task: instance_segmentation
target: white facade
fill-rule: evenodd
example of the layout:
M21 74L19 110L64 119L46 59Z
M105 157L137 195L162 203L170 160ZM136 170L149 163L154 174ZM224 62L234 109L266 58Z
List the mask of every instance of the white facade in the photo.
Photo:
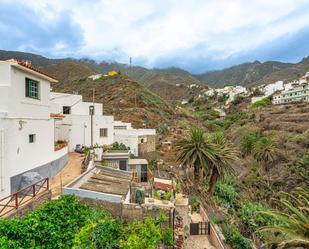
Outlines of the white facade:
M54 103L53 106L53 113L57 113L66 114L62 112L64 111L64 107L69 107L70 111L69 114L76 115L89 115L89 107L93 105L93 103L95 107L95 111L94 115L98 115L98 116L103 114L103 104L97 103L87 102L83 102L82 96L81 95L71 94L61 93L51 92L50 97L51 102Z
M114 141L116 142L125 144L128 147L130 147L130 152L136 156L138 156L138 145L142 142L141 139L146 139L141 137L151 135L156 135L156 130L154 129L132 129L131 124L130 125L128 129L118 129L121 127L120 124L124 124L122 125L124 126L129 123L125 123L118 121L116 121L114 127Z
M57 169L49 168L49 172L45 172L45 166L67 155L67 148L57 151L54 150L54 119L50 117L51 110L50 95L50 82L57 81L52 78L37 71L21 63L13 61L0 61L0 197L4 197L17 190L18 186L17 178L21 174L28 171L37 170L41 167L40 172L43 177L56 173ZM38 98L26 97L26 78L38 82Z
M68 142L69 151L74 151L76 145L91 146L91 117L88 108L94 104L90 102L83 102L81 95L58 93L53 92L51 95L51 101L54 103L53 108L55 113L66 115L61 122L57 122L56 129L56 136L57 140L64 140ZM109 145L113 143L114 129L114 120L113 116L107 116L103 115L103 104L98 103L94 103L95 111L93 117L93 145ZM100 129L107 129L102 133L100 135ZM66 109L67 112L63 111Z
M279 91L284 90L284 86L283 81L277 81L277 82L270 84L269 84L264 87L265 97L269 96L276 92L277 91Z

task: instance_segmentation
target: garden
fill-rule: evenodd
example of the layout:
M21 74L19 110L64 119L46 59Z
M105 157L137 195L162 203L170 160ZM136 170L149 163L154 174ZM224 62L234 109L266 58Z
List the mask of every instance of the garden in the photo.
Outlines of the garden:
M167 218L164 214L160 214L156 219L148 217L141 221L125 224L120 220L112 218L108 213L101 209L91 208L83 204L75 196L63 196L56 200L49 201L33 212L26 215L20 219L4 219L0 220L0 248L7 249L27 249L31 248L62 249L70 248L81 249L94 249L98 248L113 249L144 249L146 248L151 249L158 245L172 246L174 243L172 229L163 227L162 223L166 222Z

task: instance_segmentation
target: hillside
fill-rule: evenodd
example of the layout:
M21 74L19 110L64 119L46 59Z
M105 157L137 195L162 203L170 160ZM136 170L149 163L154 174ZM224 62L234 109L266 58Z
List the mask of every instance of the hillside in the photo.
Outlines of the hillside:
M217 87L222 87L226 85L239 85L246 86L254 83L260 80L266 76L275 72L279 72L283 69L289 68L294 65L290 63L284 63L272 61L262 63L258 61L254 61L256 62L242 64L218 71L214 71L203 74L197 76L204 84ZM280 77L280 73L278 74Z
M139 128L147 127L150 128L158 128L158 124L168 124L171 120L174 112L171 106L158 96L136 82L125 76L117 76L115 77L103 77L94 81L85 77L67 82L61 82L53 85L53 91L69 93L77 92L82 95L85 101L92 101L92 89L95 88L95 102L103 103L104 111L104 115L114 115L116 119L132 123L134 127ZM55 76L57 74L51 74Z

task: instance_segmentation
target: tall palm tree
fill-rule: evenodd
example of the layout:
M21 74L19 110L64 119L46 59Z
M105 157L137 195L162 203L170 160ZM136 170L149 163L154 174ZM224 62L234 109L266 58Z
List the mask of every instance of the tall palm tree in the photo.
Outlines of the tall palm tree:
M215 162L215 146L207 140L205 135L202 129L193 127L195 128L192 128L189 136L179 141L176 146L177 152L177 159L181 164L185 166L194 167L194 172L195 180L199 179L199 175L202 168L206 169Z
M214 144L215 148L215 159L213 163L211 165L211 175L209 183L209 189L208 191L210 195L213 195L215 188L217 182L219 178L223 177L225 173L229 171L233 173L233 169L231 165L231 162L236 160L238 157L238 152L232 144L224 137L223 133L214 133L209 136L209 138L210 142Z
M278 153L278 150L276 145L273 141L273 140L267 137L263 137L255 143L253 147L253 152L254 158L258 161L269 162L274 161L274 160Z
M297 188L293 195L288 193L284 193L285 198L282 198L276 202L279 204L282 211L275 210L271 210L265 213L273 217L277 222L277 223L271 226L265 226L258 230L260 232L271 232L275 238L268 244L275 245L278 249L297 248L309 248L309 197L308 190L301 188Z

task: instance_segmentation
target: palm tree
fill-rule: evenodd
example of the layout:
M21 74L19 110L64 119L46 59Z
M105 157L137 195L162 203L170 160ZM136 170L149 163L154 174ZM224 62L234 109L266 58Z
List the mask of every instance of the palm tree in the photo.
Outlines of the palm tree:
M176 146L177 152L177 159L182 165L191 167L192 165L194 168L194 174L195 180L197 180L201 169L205 169L209 168L209 166L215 162L215 146L207 140L205 135L202 129L193 127L195 128L192 128L189 136L179 141Z
M263 227L257 231L262 232L271 232L274 236L274 240L270 241L269 245L275 245L279 249L296 248L298 247L309 248L309 196L308 191L301 188L297 188L293 195L288 193L284 193L285 198L282 198L276 201L281 206L281 210L285 211L271 210L265 213L273 217L277 222L275 225Z
M217 182L219 178L223 177L225 173L229 171L233 173L233 169L231 166L231 162L236 160L238 157L238 153L235 149L233 145L224 137L223 133L212 133L214 134L210 135L208 139L214 144L215 148L215 160L212 162L211 167L211 175L209 183L209 189L208 191L210 195L213 195L215 188Z
M253 147L253 152L254 158L258 161L270 162L274 160L278 153L278 150L276 145L273 141L273 140L267 137L263 137L255 143Z

